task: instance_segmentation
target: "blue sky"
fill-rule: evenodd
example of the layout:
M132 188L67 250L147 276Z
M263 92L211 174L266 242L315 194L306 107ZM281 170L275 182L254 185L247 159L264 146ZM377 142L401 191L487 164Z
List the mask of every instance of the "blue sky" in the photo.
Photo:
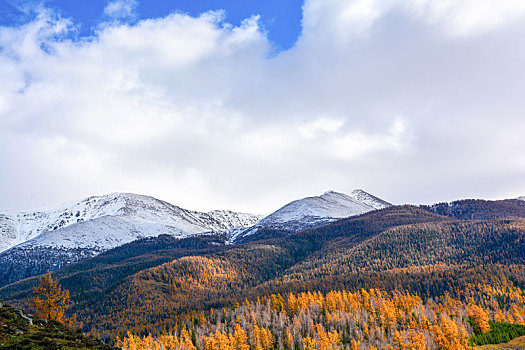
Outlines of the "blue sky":
M129 21L133 22L142 19L163 17L173 12L183 12L195 16L211 10L224 10L228 22L234 25L239 25L242 20L253 15L259 15L262 26L268 33L268 37L275 45L278 50L290 48L295 42L301 30L301 11L302 1L296 0L281 0L249 1L227 0L220 1L208 0L175 0L171 1L157 0L136 2L136 16ZM43 6L53 9L62 16L72 19L78 26L77 36L90 36L99 23L104 21L104 8L111 2L107 0L48 0L42 2ZM20 0L0 0L0 25L11 26L27 22L33 19L34 13L27 4L32 2Z
M125 0L99 1L50 1L44 2L0 0L0 204L0 209L30 208L115 192L129 192L150 195L193 210L228 209L265 214L292 200L333 190L348 193L359 187L392 203L432 203L463 198L512 198L525 195L525 14L524 0L325 0L245 2L180 1L172 2Z

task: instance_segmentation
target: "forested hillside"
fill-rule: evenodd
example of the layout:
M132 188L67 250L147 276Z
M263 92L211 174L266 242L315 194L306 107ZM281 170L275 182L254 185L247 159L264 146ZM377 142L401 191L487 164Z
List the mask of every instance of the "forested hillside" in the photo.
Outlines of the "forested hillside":
M413 206L395 206L346 219L319 228L296 232L261 230L238 244L225 244L227 238L219 236L204 236L178 240L168 236L137 241L59 270L54 275L70 293L74 304L71 310L84 324L85 330L107 337L124 336L130 330L134 335L173 333L179 342L183 339L184 323L192 343L202 350L214 341L207 338L213 335L222 339L216 330L234 336L237 322L248 337L252 349L260 349L254 335L263 328L272 333L272 345L298 349L321 348L319 338L334 336L333 346L354 347L358 342L362 348L394 346L419 341L436 348L447 339L463 345L477 332L469 322L469 314L478 304L493 322L522 324L523 305L525 278L525 220L517 215L505 216L509 209L498 204L489 210L484 204L469 207L475 217L490 217L476 220L464 219ZM23 306L35 279L27 279L0 289L0 298ZM332 310L326 305L330 291L340 291L360 301L360 306ZM318 297L317 306L310 308L302 304L296 309L290 302L290 292L296 299L305 292ZM397 305L396 319L389 327L381 317L381 308L390 303ZM455 340L439 333L436 329L458 328ZM459 303L446 319L442 316L449 299ZM407 309L400 300L407 297L416 309ZM267 308L276 297L282 306ZM423 329L421 314L430 321ZM372 301L366 301L362 289L366 290ZM370 334L365 336L363 320ZM401 335L394 342L395 330ZM206 322L199 320L202 311ZM290 341L287 329L292 333Z
M275 348L284 349L408 349L469 349L471 345L484 344L490 341L507 341L525 334L525 295L524 290L507 285L496 288L480 284L479 293L474 293L466 300L453 298L447 295L423 300L417 295L396 291L389 293L376 289L353 292L344 291L291 293L287 295L275 294L252 302L246 301L233 307L191 314L178 318L176 325L159 334L141 337L129 333L118 343L123 349L146 348L163 345L167 348L196 349L210 350L217 349L254 349L267 350Z
M429 206L420 206L423 208L442 215L464 220L487 220L501 218L525 218L525 200L521 199L511 199L494 201L467 199L469 200L460 200L449 203L440 203Z

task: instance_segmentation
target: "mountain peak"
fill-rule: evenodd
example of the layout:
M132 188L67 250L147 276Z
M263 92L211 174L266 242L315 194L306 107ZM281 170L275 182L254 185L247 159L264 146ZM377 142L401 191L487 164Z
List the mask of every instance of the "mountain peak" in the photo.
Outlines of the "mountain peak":
M370 194L362 189L356 189L351 192L352 195L366 195L370 196Z
M330 190L319 196L308 197L290 202L278 210L261 220L258 226L273 228L284 228L288 230L298 230L315 226L339 219L362 214L372 210L379 209L390 206L390 204L361 190L353 191L351 196Z
M375 209L382 209L391 206L392 204L372 195L369 193L361 189L357 189L353 191L352 191L350 195L353 198L374 208Z
M338 194L342 194L337 192L336 192L332 190L327 190L329 191L326 191L322 194L325 195Z
M317 197L321 198L332 197L349 197L349 196L343 193L334 191L333 190L329 190L325 192L322 195L318 196L314 196L313 198Z

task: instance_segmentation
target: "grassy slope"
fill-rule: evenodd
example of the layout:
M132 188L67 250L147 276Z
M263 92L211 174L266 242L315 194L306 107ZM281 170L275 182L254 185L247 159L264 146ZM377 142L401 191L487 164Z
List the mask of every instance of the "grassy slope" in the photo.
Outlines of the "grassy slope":
M84 336L81 331L70 329L57 322L47 322L34 318L32 325L20 315L20 311L16 310L12 307L7 305L0 306L0 348L18 350L24 349L45 350L61 349L66 350L77 350L86 349L109 350L114 348L102 343L98 338Z

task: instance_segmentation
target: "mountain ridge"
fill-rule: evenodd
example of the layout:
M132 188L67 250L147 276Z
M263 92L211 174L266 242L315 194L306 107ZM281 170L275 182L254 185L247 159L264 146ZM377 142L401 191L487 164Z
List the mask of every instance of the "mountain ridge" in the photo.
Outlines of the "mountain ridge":
M0 242L4 243L4 251L0 252L0 285L61 268L67 265L99 254L105 251L138 239L166 234L180 238L254 225L262 216L223 210L215 210L206 213L188 210L150 196L119 192L101 196L92 196L79 201L42 208L34 212L28 211L0 213Z
M360 189L352 191L350 195L329 190L318 196L312 196L292 201L262 219L252 227L245 229L232 230L228 233L231 242L237 242L247 237L255 234L262 229L281 230L295 232L324 225L337 220L363 214L372 211L385 208L393 205Z
M293 232L315 227L346 217L357 215L391 205L386 202L361 190L355 190L350 195L329 191L319 196L308 197L293 201L266 217L223 210L215 210L206 213L188 210L150 196L119 192L101 196L92 196L76 202L42 208L35 212L26 211L3 214L12 216L0 221L4 237L18 229L22 236L31 238L0 253L0 264L5 267L0 272L0 286L28 277L55 270L135 240L165 234L178 238L200 235L224 234L227 238L226 243L235 243L247 236L255 234L261 229L283 229ZM13 224L18 219L18 226Z
M41 208L35 210L13 211L5 211L0 213L0 247L2 251L37 238L44 233L48 238L52 233L65 228L104 217L118 217L124 223L134 226L142 227L142 237L149 235L144 226L151 223L158 227L153 229L153 234L171 233L175 235L181 235L195 234L210 231L218 231L237 227L250 226L260 220L263 216L224 210L216 210L208 212L201 212L188 210L150 196L117 192L111 194L99 196L93 196L74 202ZM66 244L64 247L71 247Z

